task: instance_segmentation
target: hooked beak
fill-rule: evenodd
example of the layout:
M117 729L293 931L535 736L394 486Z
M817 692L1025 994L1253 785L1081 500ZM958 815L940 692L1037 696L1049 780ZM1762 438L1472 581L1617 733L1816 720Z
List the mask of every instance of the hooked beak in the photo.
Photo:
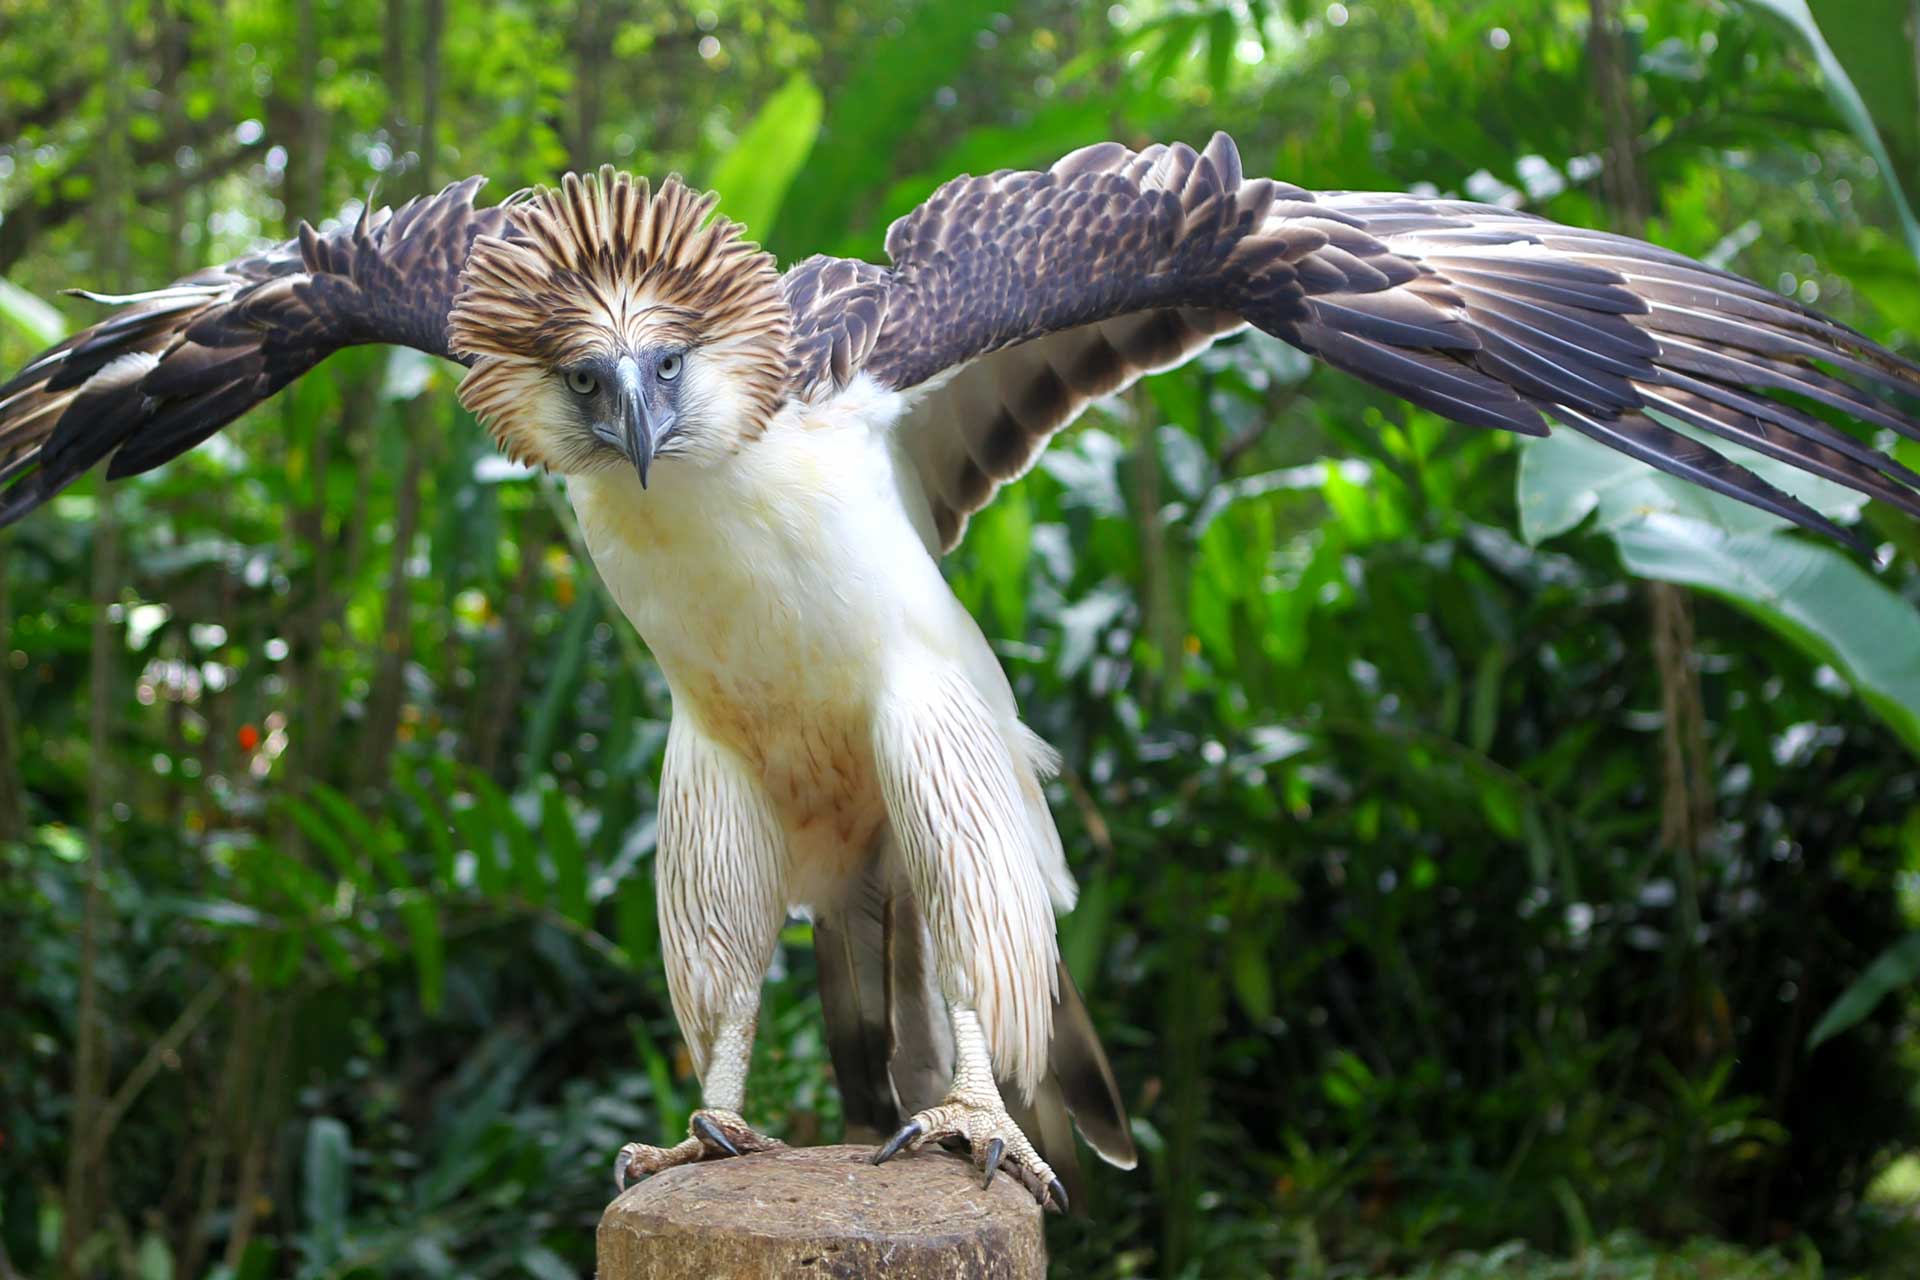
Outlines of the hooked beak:
M657 443L671 425L671 418L656 423L648 406L640 367L632 357L622 357L617 363L615 370L621 434L621 447L636 468L642 487L646 486Z

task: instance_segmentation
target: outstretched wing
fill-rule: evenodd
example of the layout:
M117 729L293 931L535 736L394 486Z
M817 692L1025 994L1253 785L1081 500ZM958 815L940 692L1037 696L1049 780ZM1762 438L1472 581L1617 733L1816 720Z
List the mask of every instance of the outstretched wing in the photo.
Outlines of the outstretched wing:
M111 454L110 479L144 472L192 448L340 348L361 343L398 343L448 358L447 317L470 246L478 234L504 234L506 208L475 209L472 200L485 180L475 176L397 210L367 210L355 224L322 235L303 223L298 238L150 292L124 296L82 295L123 309L42 354L0 389L0 484L0 526L19 519Z
M1111 142L1074 153L1047 170L955 179L889 230L890 269L818 259L790 272L797 332L814 336L796 355L795 385L803 395L865 372L886 388L920 391L898 431L926 492L940 550L956 544L970 515L1031 464L1048 439L1096 397L1192 356L1219 336L1248 323L1453 421L1544 435L1546 416L1678 476L1852 543L1856 540L1807 506L1648 412L1746 446L1920 515L1919 475L1812 413L1816 405L1920 439L1920 424L1873 393L1920 396L1920 369L1850 330L1746 280L1630 238L1563 226L1502 208L1394 194L1316 192L1244 175L1232 140L1218 133L1202 153L1180 145L1134 152Z

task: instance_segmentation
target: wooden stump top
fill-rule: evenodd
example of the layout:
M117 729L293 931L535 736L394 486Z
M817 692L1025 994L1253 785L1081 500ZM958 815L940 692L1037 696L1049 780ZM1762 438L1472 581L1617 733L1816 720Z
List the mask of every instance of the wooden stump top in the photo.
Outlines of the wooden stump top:
M883 1166L872 1166L869 1147L830 1146L781 1149L668 1170L627 1189L606 1209L597 1233L598 1280L754 1280L793 1277L910 1280L1041 1280L1047 1274L1042 1212L1031 1194L1004 1172L985 1191L969 1162L941 1151L906 1152Z

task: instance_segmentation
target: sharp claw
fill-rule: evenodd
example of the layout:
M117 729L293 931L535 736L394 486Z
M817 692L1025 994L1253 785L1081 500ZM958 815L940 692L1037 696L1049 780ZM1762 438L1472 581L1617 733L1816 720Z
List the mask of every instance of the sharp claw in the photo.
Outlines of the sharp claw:
M882 1147L875 1154L871 1160L871 1164L878 1165L890 1159L909 1143L923 1135L924 1131L923 1127L917 1120L908 1122Z
M1069 1210L1069 1203L1067 1193L1061 1181L1056 1177L1050 1181L1047 1188L1050 1204L1057 1204L1059 1212L1065 1215Z
M730 1156L737 1156L741 1154L737 1147L709 1117L697 1113L692 1119L691 1127L696 1135L709 1144L720 1148Z
M629 1144L618 1151L613 1172L617 1189L622 1191L626 1188L631 1169L631 1162L636 1144Z
M1006 1143L996 1136L988 1143L985 1162L985 1177L982 1185L983 1190L990 1187L1004 1155Z

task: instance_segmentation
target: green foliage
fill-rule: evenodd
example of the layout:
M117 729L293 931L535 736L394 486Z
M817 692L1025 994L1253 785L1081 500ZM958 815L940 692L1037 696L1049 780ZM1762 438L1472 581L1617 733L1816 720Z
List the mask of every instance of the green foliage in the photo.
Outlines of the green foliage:
M765 237L778 223L778 216L792 184L811 151L820 128L823 105L821 93L804 75L797 75L764 103L754 120L710 176L709 185L722 195L724 213Z
M1686 584L1725 597L1820 662L1830 663L1911 749L1920 754L1920 645L1887 642L1915 628L1913 606L1842 552L1784 533L1785 520L1652 470L1569 431L1527 444L1520 471L1521 532L1532 544L1565 532L1593 510L1618 547L1625 567L1640 577ZM1863 504L1857 494L1731 445L1727 453L1827 516L1852 518Z
M1799 1276L1902 1258L1905 1207L1864 1192L1915 1141L1911 877L1920 864L1912 629L1920 530L1871 504L1839 516L1899 553L1868 565L1558 437L1531 447L1445 426L1250 334L1095 411L976 522L947 572L998 648L1028 718L1066 760L1051 797L1083 895L1060 931L1135 1115L1143 1168L1094 1174L1088 1219L1053 1227L1060 1275ZM699 1093L667 1007L650 880L668 691L597 582L553 484L500 463L436 362L353 350L190 457L108 492L89 482L7 537L7 758L23 803L0 848L0 1246L20 1274L55 1274L71 1222L77 1274L251 1277L584 1274L617 1147L679 1134ZM887 224L955 172L1044 163L1085 142L1237 135L1251 168L1318 187L1429 187L1599 225L1607 126L1591 88L1586 4L1544 0L1224 4L591 4L422 7L357 0L131 6L126 64L109 69L107 9L24 0L0 44L0 267L21 291L151 286L363 199L485 170L499 195L577 162L701 176L781 255L879 249ZM1625 3L1638 141L1657 239L1778 286L1911 353L1920 298L1900 197L1898 60L1862 46L1850 7L1813 3L1828 53L1754 7ZM749 1118L798 1143L838 1136L804 923L783 934L756 1045ZM1697 848L1666 847L1663 688L1645 600L1621 570L1695 583L1693 657L1710 778ZM6 292L0 363L19 365L54 323ZM75 1090L87 973L103 1012L92 1102ZM94 620L104 626L103 729L90 724ZM113 85L131 104L124 169L106 129ZM129 201L116 239L95 196L123 177ZM74 1141L119 1102L96 1161ZM99 554L121 564L101 598L88 585ZM98 941L80 940L96 872ZM98 312L59 298L66 330Z
M1912 10L1898 0L1754 0L1796 26L1819 62L1823 81L1838 110L1893 180L1888 189L1912 249L1920 255L1920 223L1913 212L1920 199L1920 84L1913 55Z
M1407 1275L1406 1280L1800 1280L1820 1275L1817 1258L1793 1259L1776 1250L1754 1253L1713 1241L1693 1241L1675 1251L1653 1246L1643 1239L1626 1233L1611 1236L1573 1259L1548 1259L1517 1241L1481 1254L1461 1255L1420 1267Z
M1882 1000L1895 992L1911 988L1920 978L1920 933L1905 937L1879 955L1825 1012L1808 1036L1809 1049L1861 1023Z
M39 346L49 346L59 341L65 334L64 321L57 310L32 294L5 280L0 280L0 317L13 327L25 340Z

